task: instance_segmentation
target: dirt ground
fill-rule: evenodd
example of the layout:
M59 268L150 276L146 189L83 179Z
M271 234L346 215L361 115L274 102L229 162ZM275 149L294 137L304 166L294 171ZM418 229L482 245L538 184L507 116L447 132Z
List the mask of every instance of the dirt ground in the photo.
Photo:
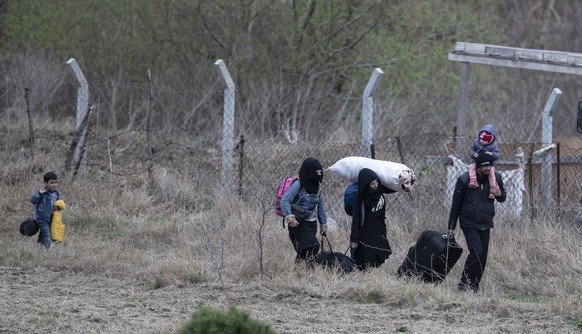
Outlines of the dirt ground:
M250 313L252 317L270 323L279 333L531 333L580 333L567 320L558 317L544 318L535 313L509 314L504 317L502 312L492 307L486 312L471 311L458 303L439 305L431 309L419 309L393 305L352 303L335 299L327 299L311 294L277 292L260 285L251 286L231 285L224 288L213 284L190 284L181 286L171 285L156 289L130 281L109 278L96 275L89 276L70 273L18 268L0 267L0 308L2 312L0 323L0 333L173 333L182 326L200 304L221 308L234 304ZM473 295L466 298L480 298Z

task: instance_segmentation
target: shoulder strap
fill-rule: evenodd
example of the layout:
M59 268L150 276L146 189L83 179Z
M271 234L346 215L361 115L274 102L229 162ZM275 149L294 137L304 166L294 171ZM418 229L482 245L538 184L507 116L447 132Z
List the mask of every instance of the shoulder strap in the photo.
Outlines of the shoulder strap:
M298 178L294 180L293 183L298 182L299 182L300 186L298 193L298 195L301 191L301 190L303 187L299 179L300 178Z
M469 181L469 176L468 172L466 173L464 173L460 175L462 182L468 185Z
M295 182L299 182L300 186L296 196L293 198L292 202L296 202L293 204L297 204L299 201L301 197L301 193L302 187L301 183L300 183L298 178L291 183L294 184Z

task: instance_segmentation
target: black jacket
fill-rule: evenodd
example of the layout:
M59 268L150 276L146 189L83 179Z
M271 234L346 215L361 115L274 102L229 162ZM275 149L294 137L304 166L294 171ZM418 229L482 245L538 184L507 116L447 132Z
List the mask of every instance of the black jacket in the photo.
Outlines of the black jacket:
M488 177L477 174L479 181L479 188L469 188L469 173L464 171L457 179L453 195L452 203L448 223L448 230L454 230L456 226L459 219L461 229L466 228L474 228L482 230L494 227L493 218L495 215L495 210L494 201L503 202L506 200L506 194L500 173L495 172L495 177L498 185L501 191L501 195L494 200L488 198L490 186L489 185Z

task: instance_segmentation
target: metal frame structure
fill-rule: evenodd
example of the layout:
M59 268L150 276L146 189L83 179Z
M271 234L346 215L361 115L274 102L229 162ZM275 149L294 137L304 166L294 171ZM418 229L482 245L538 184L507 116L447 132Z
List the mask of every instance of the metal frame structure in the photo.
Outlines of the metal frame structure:
M582 75L582 54L578 53L544 50L529 49L473 43L457 42L454 49L448 56L448 60L461 62L461 82L459 103L457 111L456 144L455 153L461 156L464 149L466 122L466 115L468 103L469 80L470 72L469 63L544 71L567 74ZM548 148L552 143L552 115L558 100L562 93L559 88L554 88L544 108L543 113L542 146ZM550 178L552 174L551 169L551 156L545 156L542 165L543 179L542 190L544 205L548 208L552 206L551 199L552 192Z

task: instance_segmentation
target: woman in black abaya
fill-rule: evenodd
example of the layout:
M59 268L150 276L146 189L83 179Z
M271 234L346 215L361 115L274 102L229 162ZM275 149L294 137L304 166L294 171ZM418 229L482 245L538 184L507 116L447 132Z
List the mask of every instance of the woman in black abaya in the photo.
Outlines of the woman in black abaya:
M386 205L383 193L393 193L395 191L382 185L376 173L372 169L364 168L358 173L358 192L354 199L350 240L350 244L352 251L352 256L359 268L363 270L369 267L378 267L384 263L392 253L390 245L387 238L385 218L385 209Z

